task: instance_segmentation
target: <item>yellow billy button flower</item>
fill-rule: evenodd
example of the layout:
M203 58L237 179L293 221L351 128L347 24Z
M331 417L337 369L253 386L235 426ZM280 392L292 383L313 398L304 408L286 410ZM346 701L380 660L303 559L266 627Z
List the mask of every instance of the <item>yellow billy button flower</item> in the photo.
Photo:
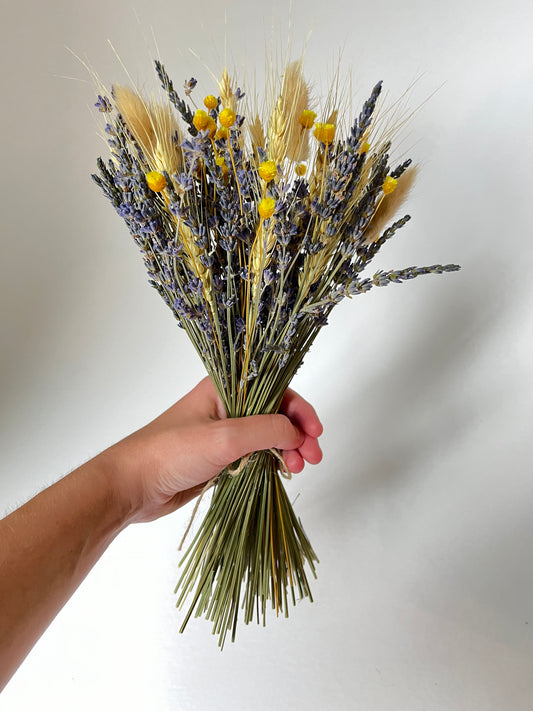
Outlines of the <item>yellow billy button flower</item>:
M316 112L309 110L303 110L301 115L299 119L299 123L301 124L303 128L307 129L311 129L313 125L316 118Z
M226 108L221 111L219 115L219 121L221 125L226 128L230 127L234 124L236 119L236 115L234 111L230 108Z
M295 168L295 171L296 175L301 176L305 175L307 169L305 165L306 164L300 163L302 164L298 164Z
M217 139L227 139L228 137L228 130L227 128L222 126L218 130L215 137Z
M222 168L222 172L223 176L227 175L228 171L228 169L225 163L224 157L222 156L216 156L215 161L216 165Z
M164 176L160 172L152 171L146 174L146 178L148 186L151 190L155 192L159 192L163 190L166 186L167 182Z
M259 214L262 219L267 219L271 217L274 212L275 208L275 200L272 198L263 198L258 206L258 210Z
M204 104L208 110L211 110L216 108L218 104L218 102L217 98L213 95L209 95L204 98Z
M317 140L325 144L328 144L332 142L335 136L335 125L317 122L315 125L314 135Z
M262 162L259 166L258 171L260 178L267 182L273 180L277 175L277 167L275 162L271 160Z
M215 120L210 116L208 116L207 119L207 123L206 127L209 131L209 137L212 138L214 137L217 130L217 125Z
M389 194L393 192L397 186L398 180L394 178L391 176L387 176L382 186L382 189L385 194Z
M362 143L360 147L360 153L367 153L370 149L370 144L366 141Z
M208 126L208 117L207 113L203 110L199 109L196 112L193 118L193 124L197 130L201 131L206 129Z

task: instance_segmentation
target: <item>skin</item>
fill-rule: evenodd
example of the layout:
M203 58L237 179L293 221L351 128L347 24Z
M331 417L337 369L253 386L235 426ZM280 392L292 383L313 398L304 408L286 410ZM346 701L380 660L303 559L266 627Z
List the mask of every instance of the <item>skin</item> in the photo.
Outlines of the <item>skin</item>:
M33 646L115 537L130 524L151 521L175 511L199 494L207 482L227 466L250 452L273 448L281 450L289 471L296 473L303 469L305 461L316 465L323 457L317 440L323 429L313 407L291 389L287 390L279 414L228 419L211 381L206 377L189 393L150 423L81 466L35 497L0 522L0 692Z

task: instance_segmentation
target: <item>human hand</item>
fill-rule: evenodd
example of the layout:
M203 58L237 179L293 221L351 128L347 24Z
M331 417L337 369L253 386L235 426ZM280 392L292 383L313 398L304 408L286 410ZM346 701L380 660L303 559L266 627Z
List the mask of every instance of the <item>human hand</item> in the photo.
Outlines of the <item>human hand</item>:
M317 439L322 433L322 426L312 406L290 388L286 392L278 415L260 415L241 418L227 418L225 410L209 378L205 378L190 392L149 424L110 448L97 457L111 473L114 494L126 508L129 522L151 521L172 512L199 494L207 482L230 464L245 455L258 450L274 448L281 450L288 470L297 474L304 468L304 461L315 464L323 458Z

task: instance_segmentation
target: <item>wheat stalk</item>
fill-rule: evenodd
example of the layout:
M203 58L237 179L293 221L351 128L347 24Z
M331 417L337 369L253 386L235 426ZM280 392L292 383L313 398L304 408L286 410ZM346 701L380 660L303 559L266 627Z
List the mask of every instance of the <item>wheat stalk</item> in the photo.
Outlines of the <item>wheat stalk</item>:
M282 164L286 157L293 161L305 160L308 153L308 133L299 123L299 119L304 109L309 108L309 89L303 77L302 66L302 59L288 64L284 74L282 87L269 120L267 138L267 150L268 158L278 164Z

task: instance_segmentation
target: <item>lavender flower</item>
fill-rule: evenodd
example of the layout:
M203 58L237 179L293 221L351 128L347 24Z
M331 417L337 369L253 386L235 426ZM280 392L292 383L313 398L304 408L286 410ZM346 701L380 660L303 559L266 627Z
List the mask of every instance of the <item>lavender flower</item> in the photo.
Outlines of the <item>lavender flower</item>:
M105 113L111 112L113 108L111 103L107 97L103 97L100 95L98 95L98 99L95 103L95 106L100 112Z

